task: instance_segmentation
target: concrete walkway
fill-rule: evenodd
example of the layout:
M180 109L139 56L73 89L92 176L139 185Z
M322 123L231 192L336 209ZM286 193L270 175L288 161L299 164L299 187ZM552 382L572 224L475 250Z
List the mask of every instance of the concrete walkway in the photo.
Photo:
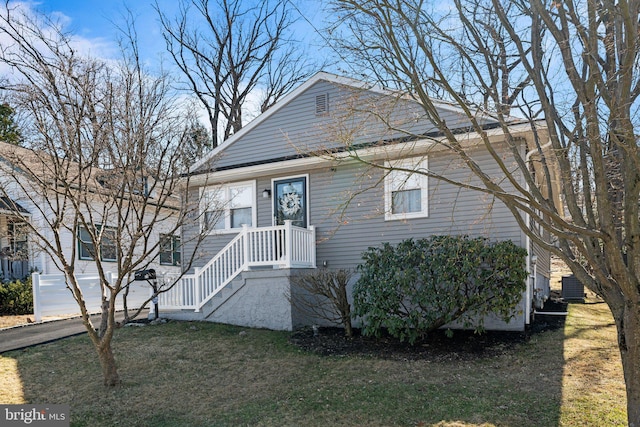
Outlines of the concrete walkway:
M58 340L64 338L85 333L87 332L80 317L74 317L74 318L50 321L39 323L34 323L0 330L0 354L8 351L17 350ZM100 323L100 315L96 314L91 317L93 325L97 327ZM116 321L121 321L124 317L124 312L116 312ZM141 319L146 319L148 315L148 310L145 310L136 318Z

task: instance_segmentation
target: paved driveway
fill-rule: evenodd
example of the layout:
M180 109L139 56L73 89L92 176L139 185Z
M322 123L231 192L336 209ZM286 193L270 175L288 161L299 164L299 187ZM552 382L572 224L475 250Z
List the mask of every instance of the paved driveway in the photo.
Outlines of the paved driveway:
M72 336L86 333L86 329L80 317L70 319L58 320L9 328L0 330L0 353L24 348L53 341ZM94 325L98 326L100 322L100 315L93 315L91 319ZM124 318L122 311L115 314L118 322ZM146 318L148 314L147 309L137 317L142 319Z

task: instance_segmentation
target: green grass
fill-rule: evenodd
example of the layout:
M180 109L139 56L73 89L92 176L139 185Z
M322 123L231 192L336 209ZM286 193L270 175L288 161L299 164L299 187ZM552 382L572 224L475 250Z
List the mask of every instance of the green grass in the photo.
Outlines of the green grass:
M111 390L102 386L98 361L88 339L82 336L0 356L0 403L31 403L70 404L72 426L389 426L582 426L625 425L624 390L619 359L615 347L615 329L604 304L573 305L566 329L537 334L528 342L516 345L503 354L469 361L454 358L437 362L421 360L388 360L372 357L324 357L304 352L288 343L288 333L248 329L204 323L173 322L163 325L120 329L115 337L114 346L123 384Z

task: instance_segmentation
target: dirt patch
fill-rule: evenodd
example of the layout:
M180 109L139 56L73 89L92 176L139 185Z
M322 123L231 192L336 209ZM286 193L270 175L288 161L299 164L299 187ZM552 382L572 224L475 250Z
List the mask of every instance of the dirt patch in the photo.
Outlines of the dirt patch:
M32 314L28 314L26 315L4 315L0 316L0 329L12 327L25 325L35 323L35 316ZM41 320L45 322L66 319L80 316L77 314L69 314L71 315L49 316L44 316Z
M536 334L564 327L565 316L548 314L537 315L533 323L523 332L488 331L482 334L476 334L472 331L458 330L453 331L453 336L448 337L445 330L436 331L413 345L398 340L386 334L379 338L363 336L357 328L352 338L345 338L343 328L320 328L316 331L310 328L296 331L291 335L290 342L304 350L324 356L349 356L354 355L395 360L427 360L432 361L463 360L474 360L480 358L489 358L505 354L526 341ZM544 312L566 312L568 304L550 299L545 305Z
M0 315L0 329L10 327L32 323L34 322L34 317L32 313L28 315Z

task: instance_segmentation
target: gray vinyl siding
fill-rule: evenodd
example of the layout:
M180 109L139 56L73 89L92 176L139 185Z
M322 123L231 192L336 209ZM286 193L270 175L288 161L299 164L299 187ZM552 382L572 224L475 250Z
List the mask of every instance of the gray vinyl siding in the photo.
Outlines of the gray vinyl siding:
M532 242L532 249L531 254L537 256L537 273L549 279L551 272L551 259L550 252L542 247L538 244ZM548 233L546 233L548 238Z
M362 253L370 246L376 246L383 242L395 243L410 237L418 238L436 234L458 234L481 235L496 240L509 239L522 246L526 244L523 234L507 208L500 202L487 195L429 179L429 216L405 221L384 219L384 187L379 169L368 170L355 163L342 163L334 168L328 167L278 174L278 163L274 161L271 173L256 177L257 227L272 226L272 198L262 198L262 190L271 188L271 179L308 174L310 224L317 228L317 266L353 268L360 263ZM358 129L347 139L357 143L391 139L407 135L397 131L389 131L384 123L367 117L343 112L352 104L378 107L377 112L388 110L390 120L394 126L413 132L426 133L434 131L433 126L423 118L420 108L405 100L398 103L388 97L384 100L379 93L361 91L321 79L285 104L277 105L267 118L245 129L243 134L222 146L213 166L219 170L267 162L292 156L322 147L345 146L344 127ZM428 155L429 168L461 182L477 182L468 169L448 153L441 152ZM223 247L235 234L208 236L198 253L200 258L195 265L202 265ZM456 110L443 104L440 114L451 128L467 125L468 121ZM486 152L477 152L478 160L486 173L501 177L501 172ZM315 115L316 95L328 94L329 108L327 114ZM200 228L198 224L185 227L184 248L188 255L190 249L188 236ZM353 200L345 207L345 200L353 196Z
M500 202L478 192L463 189L429 178L429 217L387 221L384 217L384 189L383 183L355 197L343 212L340 208L346 197L354 194L354 190L362 190L381 179L381 170L366 170L365 181L361 176L362 170L355 164L347 166L339 166L334 174L324 171L312 174L311 183L312 199L312 224L317 226L317 265L323 265L324 261L331 268L353 268L361 262L361 255L369 246L378 246L383 242L396 243L408 238L421 238L436 234L484 236L494 240L511 240L518 245L525 246L525 241L523 234L509 210ZM447 176L468 182L474 181L468 170L461 167L453 168L448 156L442 154L429 156L429 168L434 171L447 171ZM492 163L486 158L485 165Z
M333 167L326 167L282 175L275 174L257 178L257 227L272 226L272 198L263 198L261 194L264 189L271 188L271 180L307 173L309 178L310 224L316 227L317 245L317 265L327 265L332 268L355 268L361 261L361 255L369 246L378 246L383 242L397 243L406 238L421 238L436 234L484 236L494 240L511 240L518 245L525 247L526 240L510 211L498 200L479 192L465 189L430 178L428 182L428 192L429 200L428 217L405 220L384 220L384 187L381 169L365 168L353 161ZM429 169L461 182L478 183L469 170L446 153L439 153L428 156ZM202 265L223 247L236 234L224 234L207 237L199 252L203 256L195 265ZM499 173L488 153L477 152L475 158L489 175ZM347 199L353 199L346 205ZM191 232L188 226L186 233Z
M266 162L270 160L295 156L322 148L344 147L346 141L357 144L389 140L437 131L433 125L424 118L424 111L415 103L405 100L399 101L395 98L339 85L321 79L307 90L284 105L280 105L267 119L255 125L249 124L250 130L238 139L232 139L221 146L222 149L214 162L202 167L226 168L241 165ZM439 112L450 128L455 128L468 125L468 119L451 107L445 106ZM329 110L326 114L316 115L315 110L316 96L327 94L329 101ZM372 109L375 113L386 117L382 120L371 114L353 113L354 106L360 110ZM358 130L345 132L346 128ZM397 130L390 130L390 125Z

